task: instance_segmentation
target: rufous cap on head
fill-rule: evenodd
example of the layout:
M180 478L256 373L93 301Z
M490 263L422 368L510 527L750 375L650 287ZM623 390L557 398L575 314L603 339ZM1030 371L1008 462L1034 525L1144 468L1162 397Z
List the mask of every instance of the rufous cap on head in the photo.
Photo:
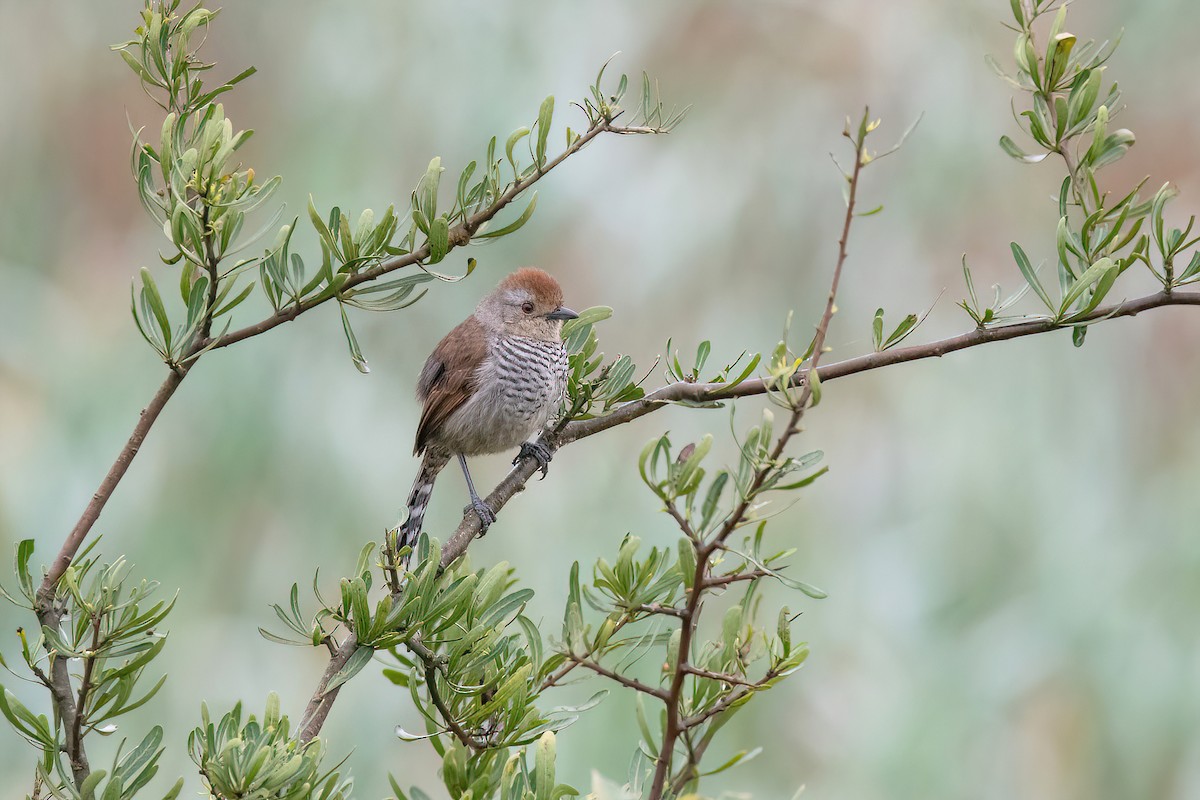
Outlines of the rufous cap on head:
M558 282L546 272L536 267L525 267L517 270L507 276L499 285L499 289L511 289L518 288L527 290L540 302L553 307L561 306L563 301L563 292Z

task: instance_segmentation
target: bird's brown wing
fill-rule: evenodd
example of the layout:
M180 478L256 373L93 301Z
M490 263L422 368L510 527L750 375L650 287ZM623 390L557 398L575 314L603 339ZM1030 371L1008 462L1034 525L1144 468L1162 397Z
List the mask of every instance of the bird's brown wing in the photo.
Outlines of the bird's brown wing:
M416 436L414 452L419 455L425 450L432 435L444 424L451 414L470 398L478 387L478 369L487 357L487 337L485 329L472 315L446 335L427 360L418 379L417 396L424 404Z

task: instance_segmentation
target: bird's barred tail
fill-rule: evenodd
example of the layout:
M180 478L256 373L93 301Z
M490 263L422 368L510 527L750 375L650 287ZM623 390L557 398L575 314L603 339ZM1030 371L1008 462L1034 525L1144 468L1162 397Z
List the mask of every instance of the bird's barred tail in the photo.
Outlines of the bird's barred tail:
M449 461L449 455L429 448L425 454L408 499L408 516L401 529L397 547L408 545L415 546L421 531L424 517L429 503L436 477Z

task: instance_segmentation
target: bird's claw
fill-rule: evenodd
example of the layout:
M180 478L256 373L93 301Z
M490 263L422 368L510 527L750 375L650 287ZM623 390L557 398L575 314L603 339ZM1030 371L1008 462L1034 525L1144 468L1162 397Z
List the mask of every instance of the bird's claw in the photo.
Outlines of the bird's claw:
M519 452L512 462L515 466L523 459L529 457L533 458L537 463L543 479L545 478L548 472L548 468L552 455L548 447L540 442L535 441L533 442L526 442L521 445Z
M496 520L496 514L485 501L477 497L472 499L471 503L464 509L464 514L472 510L477 515L480 521L480 536L484 535L488 529Z

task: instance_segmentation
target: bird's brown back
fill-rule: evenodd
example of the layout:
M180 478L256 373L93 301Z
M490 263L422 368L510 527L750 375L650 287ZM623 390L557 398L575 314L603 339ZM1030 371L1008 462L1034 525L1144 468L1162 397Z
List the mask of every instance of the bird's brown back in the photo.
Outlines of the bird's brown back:
M418 380L417 397L424 404L416 435L414 453L421 455L428 445L431 435L444 425L447 419L474 394L478 386L478 367L488 358L488 333L475 316L470 316L447 334L436 347L425 363Z

